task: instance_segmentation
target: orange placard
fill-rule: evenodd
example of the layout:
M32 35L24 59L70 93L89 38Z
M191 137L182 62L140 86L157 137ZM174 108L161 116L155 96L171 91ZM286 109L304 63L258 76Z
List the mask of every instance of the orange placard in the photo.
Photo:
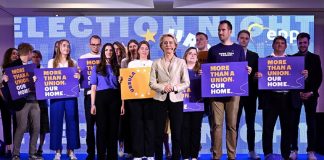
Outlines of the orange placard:
M149 86L150 73L151 69L150 67L144 67L142 68L124 68L120 69L120 76L122 77L121 90L121 96L122 100L134 99L138 99L153 98L155 94L155 93Z

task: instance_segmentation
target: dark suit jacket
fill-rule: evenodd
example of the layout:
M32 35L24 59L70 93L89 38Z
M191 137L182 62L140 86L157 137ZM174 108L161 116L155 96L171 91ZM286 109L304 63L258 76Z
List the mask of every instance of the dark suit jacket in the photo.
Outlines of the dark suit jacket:
M17 111L21 110L24 106L26 102L26 98L21 98L13 101L11 96L9 92L10 92L10 90L8 86L8 83L4 82L3 81L4 87L3 91L7 93L4 94L6 101L7 104L11 110ZM7 68L16 66L20 66L24 64L22 63L21 59L17 59L19 60L13 61L13 62L9 64Z
M293 107L296 108L300 108L302 105L302 101L300 97L299 92L313 92L313 100L317 100L317 99L319 96L318 90L322 82L322 71L320 58L319 56L308 51L305 55L299 52L293 55L294 56L305 56L305 69L308 70L308 76L305 81L305 86L304 90L296 90L292 92L294 100L293 103Z
M257 81L254 77L255 74L258 70L258 58L259 58L258 54L249 50L248 49L246 55L246 59L248 62L248 66L252 67L252 71L248 78L249 80L249 96L257 96L258 89L258 85Z
M262 109L270 109L274 107L276 107L277 106L272 106L273 102L274 101L270 98L272 94L274 94L276 93L272 90L259 90L259 107L257 108ZM297 93L295 92L289 91L287 94L287 101L290 103L287 105L291 105L289 106L290 108L292 104L295 100L295 96L293 96L293 93ZM265 58L270 58L273 56L268 56ZM287 55L287 57L289 57L292 55Z
M317 97L319 96L318 91L319 88L322 82L322 71L320 58L319 56L308 51L305 56L305 65L305 69L308 70L308 76L306 80L305 81L305 90L304 88L303 92L313 92L314 96ZM292 56L304 56L302 53L297 53Z

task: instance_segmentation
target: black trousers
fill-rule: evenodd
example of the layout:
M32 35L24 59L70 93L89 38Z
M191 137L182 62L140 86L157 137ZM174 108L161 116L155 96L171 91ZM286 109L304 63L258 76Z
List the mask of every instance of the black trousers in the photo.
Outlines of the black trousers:
M165 101L159 101L155 100L156 105L155 106L155 159L158 160L162 160L163 158L163 138L165 126L166 118L167 114L169 115L171 131L172 151L172 160L179 160L181 157L180 153L181 133L182 126L183 112L183 102L172 102L169 100L169 96L168 96Z
M96 98L95 103L96 107L97 133L96 131L97 139L97 151L99 160L104 160L108 159L110 160L114 160L118 159L117 152L118 129L121 104L120 91L112 89L97 91L96 94Z
M257 97L255 96L242 96L240 99L238 114L237 121L237 128L236 126L237 132L239 131L240 121L243 110L244 108L245 114L245 118L247 129L247 136L248 148L249 152L254 151L255 147L255 126L256 106L256 101ZM239 133L238 135L237 133L237 139L238 137Z
M155 106L153 106L152 102L154 101L151 99L139 99L135 100L130 100L129 103L130 105L128 109L129 113L132 142L131 141L133 156L136 157L154 157L154 114Z
M130 123L129 108L131 104L130 103L129 104L130 100L125 100L124 103L125 114L120 116L119 129L119 134L118 132L119 138L118 136L119 141L123 143L124 151L124 153L132 154L132 144L131 146L132 138L130 128L131 128Z
M181 150L182 158L185 159L194 158L198 158L199 150L200 150L201 130L202 120L204 112L187 112L183 113L182 133L181 146Z
M286 94L273 92L273 93L268 95L270 96L266 98L272 99L271 100L271 104L267 104L270 106L263 109L263 125L262 142L264 155L267 155L273 153L273 148L272 144L274 128L277 120L279 116L281 130L281 141L280 146L281 150L281 154L283 158L287 159L289 158L290 150L290 136L291 114L292 106L291 108L290 98L289 94Z
M210 128L212 128L213 124L213 115L211 113L210 103L210 99L209 98L205 98L203 99L204 103L204 112L208 117L208 123ZM210 151L212 151L212 147L214 143L213 141L214 141L213 135L213 131L214 130L210 129L211 142L211 146Z
M3 131L4 141L5 145L10 145L12 144L13 136L15 132L17 124L16 121L15 112L10 111L7 105L0 96L0 106L2 122L3 127ZM13 118L13 133L11 132L12 126L11 127L12 120Z
M316 113L317 101L317 97L310 97L310 99L303 101L304 106L306 115L307 133L307 140L308 144L307 148L307 152L310 151L315 151L316 147ZM299 124L300 120L301 106L297 108L293 108L292 115L292 131L291 138L292 136L291 143L291 150L298 150L298 136Z
M94 129L95 131L96 116L91 114L91 96L89 95L85 95L84 100L84 107L86 123L87 131L86 136L87 152L89 156L95 156L95 134Z

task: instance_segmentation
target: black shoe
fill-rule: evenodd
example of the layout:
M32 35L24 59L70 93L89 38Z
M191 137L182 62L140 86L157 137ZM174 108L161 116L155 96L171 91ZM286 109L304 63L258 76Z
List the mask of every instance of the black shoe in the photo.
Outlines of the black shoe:
M86 158L86 160L95 160L95 155L88 155Z
M12 160L20 160L20 157L18 155L14 155L13 157L12 155Z
M12 153L11 150L9 150L5 153L5 157L8 158L12 157Z
M43 150L42 152L42 150L38 150L37 149L36 156L41 157L42 157Z

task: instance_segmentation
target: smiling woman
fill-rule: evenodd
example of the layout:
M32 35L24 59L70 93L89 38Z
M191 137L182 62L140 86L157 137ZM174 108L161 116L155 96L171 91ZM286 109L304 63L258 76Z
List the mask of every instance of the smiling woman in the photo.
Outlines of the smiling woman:
M165 125L167 113L169 114L172 137L171 136L172 144L172 159L180 159L180 149L181 133L183 113L183 91L188 88L190 83L189 79L189 75L187 67L185 60L176 57L175 52L178 44L176 39L173 35L169 34L163 34L160 39L160 47L163 51L164 55L163 57L158 59L153 62L150 77L150 87L157 92L154 97L155 109L155 122L156 120L155 128L156 140L157 144L155 150L155 159L162 159L163 155L163 150L162 146L163 138L163 130Z

